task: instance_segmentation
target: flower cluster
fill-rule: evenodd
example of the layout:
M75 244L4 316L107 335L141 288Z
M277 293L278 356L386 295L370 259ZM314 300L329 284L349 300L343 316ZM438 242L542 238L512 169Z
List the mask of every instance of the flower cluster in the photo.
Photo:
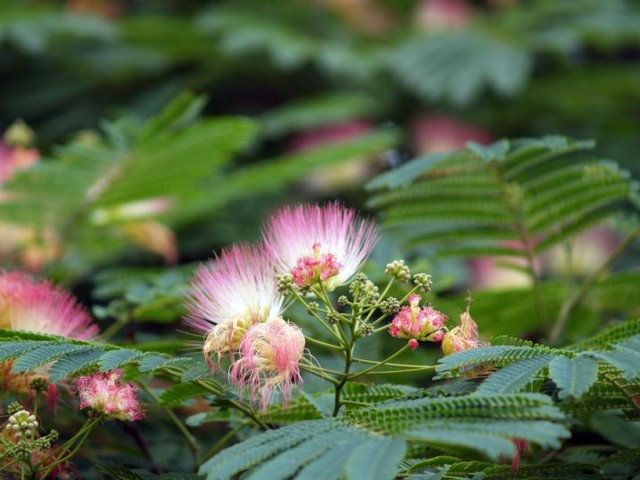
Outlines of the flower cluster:
M130 382L121 383L122 373L119 369L108 372L101 372L86 376L82 376L75 379L80 399L80 408L90 408L97 413L112 418L124 421L138 421L145 415L137 398L138 387Z
M414 350L419 347L418 341L429 341L436 342L441 341L446 336L443 330L446 320L445 315L429 306L419 307L421 296L413 294L408 297L410 305L403 307L393 319L389 328L389 333L395 337L409 339L408 346Z
M354 275L371 251L377 239L377 229L373 221L359 219L353 210L334 203L324 207L303 205L293 208L284 208L275 213L266 224L262 242L255 246L237 245L225 250L212 261L200 267L190 285L187 303L187 323L195 330L204 335L203 352L207 361L213 366L219 366L223 359L231 360L230 381L242 388L247 388L255 400L259 394L263 408L267 406L275 392L280 392L285 402L289 397L292 384L301 382L299 363L304 355L305 339L299 327L282 319L283 308L282 277L288 275L287 289L296 287L302 294L332 290L346 282Z

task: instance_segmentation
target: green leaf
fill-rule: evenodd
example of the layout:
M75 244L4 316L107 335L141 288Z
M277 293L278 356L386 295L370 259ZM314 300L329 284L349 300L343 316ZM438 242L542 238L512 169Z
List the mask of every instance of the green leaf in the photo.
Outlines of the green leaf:
M103 356L104 351L99 349L94 349L83 352L81 352L68 355L55 363L49 370L48 374L50 381L55 382L72 375L85 368L90 367L97 363L99 359Z
M110 351L101 356L99 361L100 371L107 371L119 368L132 361L146 354L137 350L120 349Z
M561 355L552 360L549 366L549 376L556 384L561 391L557 394L561 400L571 396L576 399L588 391L593 384L597 379L598 364L596 360L587 356L579 356L571 359Z
M396 478L397 468L398 463L404 458L407 450L407 444L401 439L393 439L385 437L369 438L353 450L346 464L346 478L354 480L362 479L381 480L390 480Z
M57 345L45 345L29 351L14 362L12 371L17 372L25 372L67 356L67 355L84 352L91 348L83 345L63 344Z
M554 357L552 354L545 354L538 356L518 361L511 364L493 373L480 385L476 391L479 394L487 394L508 393L521 391L525 386L536 379L536 374L550 363Z

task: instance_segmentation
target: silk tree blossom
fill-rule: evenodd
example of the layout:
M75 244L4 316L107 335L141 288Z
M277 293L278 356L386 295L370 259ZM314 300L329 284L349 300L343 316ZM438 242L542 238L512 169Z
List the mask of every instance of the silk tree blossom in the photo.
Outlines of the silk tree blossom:
M273 318L264 323L255 324L250 328L240 344L238 359L231 365L230 378L232 383L249 390L253 401L261 396L261 408L266 409L274 393L281 392L284 403L288 402L292 385L303 381L300 374L299 363L304 353L305 339L303 333L300 328L280 318Z
M268 221L264 237L265 244L275 258L279 274L291 274L294 282L298 287L310 287L321 281L328 292L345 283L354 275L373 249L378 237L376 222L357 217L355 210L346 208L337 202L323 207L316 205L301 205L294 208L286 207L280 210Z
M447 319L445 315L429 306L420 307L419 303L422 298L418 295L413 294L408 297L410 305L403 307L393 319L388 330L393 337L409 339L408 345L413 350L417 349L419 345L418 341L426 341L437 342L442 340L445 335L443 329Z
M470 315L468 305L466 311L459 316L461 321L460 325L447 332L442 341L442 349L445 356L454 353L477 348L483 345L479 338L477 325Z
M24 330L41 333L60 335L70 338L85 340L94 338L98 333L98 328L92 321L89 312L69 293L47 281L36 282L28 275L19 272L5 273L0 274L0 327L15 330Z
M136 421L143 418L144 413L137 398L138 386L130 382L121 383L122 373L119 369L108 372L101 372L86 376L78 377L75 381L80 399L80 409L88 408L112 418L124 421Z
M203 351L209 363L211 354L216 355L218 364L223 357L229 357L238 349L243 338L252 325L280 316L283 308L283 298L277 291L277 281L272 259L262 246L238 245L223 251L218 258L201 266L197 271L189 289L187 322L196 330L206 336Z

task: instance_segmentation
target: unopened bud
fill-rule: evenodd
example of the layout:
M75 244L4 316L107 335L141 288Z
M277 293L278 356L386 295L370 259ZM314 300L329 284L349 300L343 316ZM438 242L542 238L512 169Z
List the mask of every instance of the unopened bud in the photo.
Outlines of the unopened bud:
M432 280L431 276L425 273L418 273L413 276L413 281L416 286L418 286L419 290L423 292L426 292L430 290L432 285Z
M336 324L339 322L340 318L339 314L338 314L334 312L328 312L326 315L326 321L330 324Z
M402 282L408 282L410 278L410 271L409 267L405 265L404 260L396 260L386 265L385 270L385 274L389 275L397 279Z
M293 284L293 279L292 275L288 274L284 274L286 275L281 275L277 277L277 286L278 292L283 293L287 292L292 288Z

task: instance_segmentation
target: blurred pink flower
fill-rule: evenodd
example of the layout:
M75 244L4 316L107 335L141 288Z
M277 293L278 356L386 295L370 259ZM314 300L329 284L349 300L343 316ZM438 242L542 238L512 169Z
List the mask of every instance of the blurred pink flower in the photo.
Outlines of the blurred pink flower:
M283 299L277 290L277 282L273 261L263 246L238 245L224 251L214 260L200 266L189 286L189 292L186 304L188 312L187 323L197 331L206 335L203 351L208 362L210 353L216 354L218 364L222 357L229 356L238 349L243 338L252 325L280 316L283 308Z
M415 119L411 127L411 136L413 144L419 154L424 155L437 153L454 151L464 147L468 141L472 141L482 144L489 144L492 138L488 132L480 128L461 122L454 118L445 116L433 115L425 115Z
M409 347L414 350L418 348L418 341L426 341L437 342L442 340L445 334L442 329L447 320L445 315L429 306L419 307L421 296L413 294L409 296L409 300L410 306L406 306L402 308L392 321L388 331L393 337L409 339Z
M556 275L584 277L597 270L605 261L618 242L618 235L608 227L600 227L591 229L580 234L569 242L571 254L569 258L566 248L562 245L556 246L545 254L542 259L545 272Z
M472 19L472 10L465 0L423 0L418 4L418 8L415 14L415 23L419 28L431 31L445 31L460 28L469 24Z
M80 409L88 408L112 418L124 421L136 421L142 419L144 414L137 398L138 387L130 382L121 383L122 373L119 369L108 372L101 372L86 376L78 377L75 381L80 399Z
M358 187L374 175L377 169L376 164L371 157L356 157L346 159L339 164L315 169L307 177L304 182L305 190L321 194L349 188ZM365 120L352 120L339 124L332 124L313 128L296 134L288 144L288 150L294 153L301 152L330 143L351 140L355 139L368 133L373 130L372 124Z
M19 272L5 273L0 274L0 327L17 330L24 330L63 336L82 340L93 339L98 333L98 328L93 322L89 313L71 294L52 284L47 281L36 282L28 275Z
M264 323L259 323L252 326L247 332L240 345L239 358L231 365L230 376L232 383L249 390L253 401L261 396L261 408L266 409L274 393L281 391L285 405L289 400L292 384L302 382L299 368L299 364L304 352L305 340L302 331L296 326L280 318L273 318Z
M300 205L294 208L285 207L276 212L267 223L266 229L263 235L265 244L275 259L278 274L291 274L299 287L312 285L317 282L322 282L325 288L330 291L347 282L355 273L371 252L378 238L377 227L374 221L357 218L355 210L346 208L338 203L333 203L323 207L316 205Z

